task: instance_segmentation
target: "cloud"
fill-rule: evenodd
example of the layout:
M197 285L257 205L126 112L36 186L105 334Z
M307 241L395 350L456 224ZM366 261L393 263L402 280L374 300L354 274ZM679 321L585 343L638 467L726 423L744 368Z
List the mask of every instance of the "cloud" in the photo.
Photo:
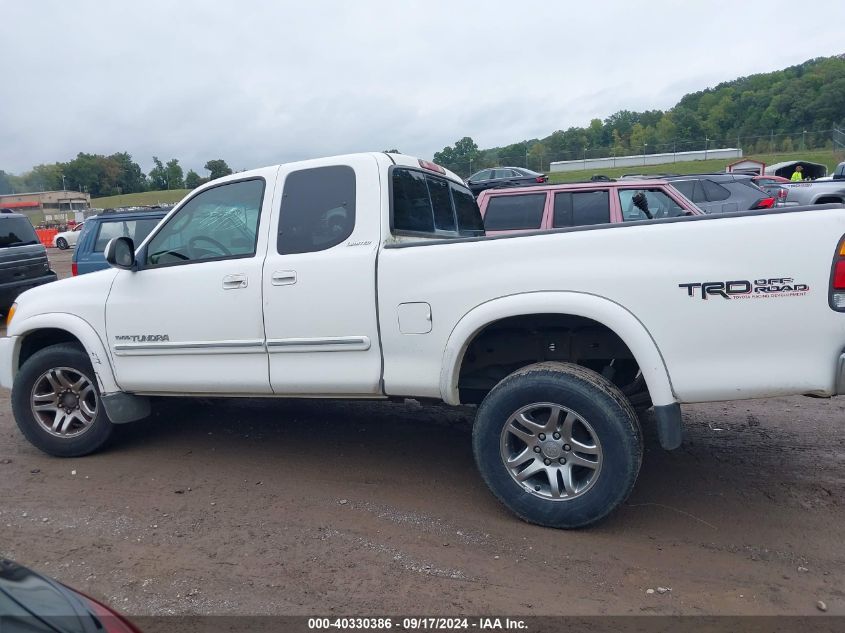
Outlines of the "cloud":
M753 3L688 1L558 3L524 2L448 3L440 0L391 2L381 0L229 3L147 1L133 4L53 1L2 4L6 25L0 47L7 61L0 104L0 169L17 173L39 163L68 160L80 151L103 153L128 151L148 170L153 156L179 158L184 167L200 171L206 160L221 157L239 169L330 154L391 148L425 157L469 134L482 148L537 137L625 109L666 109L685 93L751 73L777 69L814 57L842 52L837 26L845 16L845 5L826 6L824 20L811 12L793 12L794 2L772 1L763 10ZM789 16L788 47L781 36L785 15Z

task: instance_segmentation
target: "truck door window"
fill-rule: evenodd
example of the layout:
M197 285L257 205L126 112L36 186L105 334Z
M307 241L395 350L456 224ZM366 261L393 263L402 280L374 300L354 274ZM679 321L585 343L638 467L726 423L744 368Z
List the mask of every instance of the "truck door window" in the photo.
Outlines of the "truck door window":
M490 196L484 218L484 226L486 230L508 230L537 229L541 228L542 219L545 206L546 196L545 192L536 194Z
M564 192L555 194L553 225L556 228L602 224L610 222L609 190L600 190L587 192Z
M354 170L350 166L338 165L301 170L290 173L285 180L278 230L277 248L278 254L294 254L325 250L344 242L353 232L355 224L356 178Z
M453 236L471 236L483 234L483 225L475 199L467 189L445 179L430 175L418 170L395 167L392 171L391 182L392 191L391 228L395 233L444 237Z
M681 216L685 215L687 211L679 205L669 196L659 189L620 189L618 193L623 217L623 221L632 221ZM645 203L648 213L642 207ZM638 197L640 193L644 197Z
M258 223L265 185L263 178L223 184L203 191L192 198L176 212L149 242L147 249L146 267L152 267L192 263L202 261L251 257L255 255Z

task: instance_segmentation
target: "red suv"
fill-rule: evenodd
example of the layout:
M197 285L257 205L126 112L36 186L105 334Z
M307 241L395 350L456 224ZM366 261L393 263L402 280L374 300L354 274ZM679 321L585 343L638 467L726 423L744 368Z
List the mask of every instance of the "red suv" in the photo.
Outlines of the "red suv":
M553 229L690 215L699 215L704 213L665 180L623 180L619 181L544 185L501 190L495 189L482 191L477 200L488 235L507 233Z

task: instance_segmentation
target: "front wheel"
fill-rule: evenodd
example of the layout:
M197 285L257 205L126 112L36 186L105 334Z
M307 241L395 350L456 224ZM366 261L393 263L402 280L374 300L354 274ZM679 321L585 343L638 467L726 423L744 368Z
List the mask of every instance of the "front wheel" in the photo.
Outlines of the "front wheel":
M58 238L56 242L56 246L61 250L65 250L68 249L69 245L66 239L64 238Z
M479 408L473 431L473 447L476 461L484 480L499 500L522 519L540 525L559 528L579 528L598 522L623 503L633 488L642 460L642 435L637 415L619 388L596 372L576 365L561 363L541 363L521 369L502 380L486 397Z
M75 457L92 453L104 445L112 433L113 426L104 409L91 363L86 353L78 345L58 344L38 351L26 360L15 378L12 391L12 407L17 424L24 436L36 447L48 454L61 457Z

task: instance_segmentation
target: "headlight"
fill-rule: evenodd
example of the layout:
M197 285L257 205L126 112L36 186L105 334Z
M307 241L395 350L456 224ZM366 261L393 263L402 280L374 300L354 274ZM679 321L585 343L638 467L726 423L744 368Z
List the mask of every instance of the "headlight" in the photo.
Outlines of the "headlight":
M11 306L8 311L6 320L6 324L7 328L8 328L14 316L16 310L17 304L16 302L11 305Z

